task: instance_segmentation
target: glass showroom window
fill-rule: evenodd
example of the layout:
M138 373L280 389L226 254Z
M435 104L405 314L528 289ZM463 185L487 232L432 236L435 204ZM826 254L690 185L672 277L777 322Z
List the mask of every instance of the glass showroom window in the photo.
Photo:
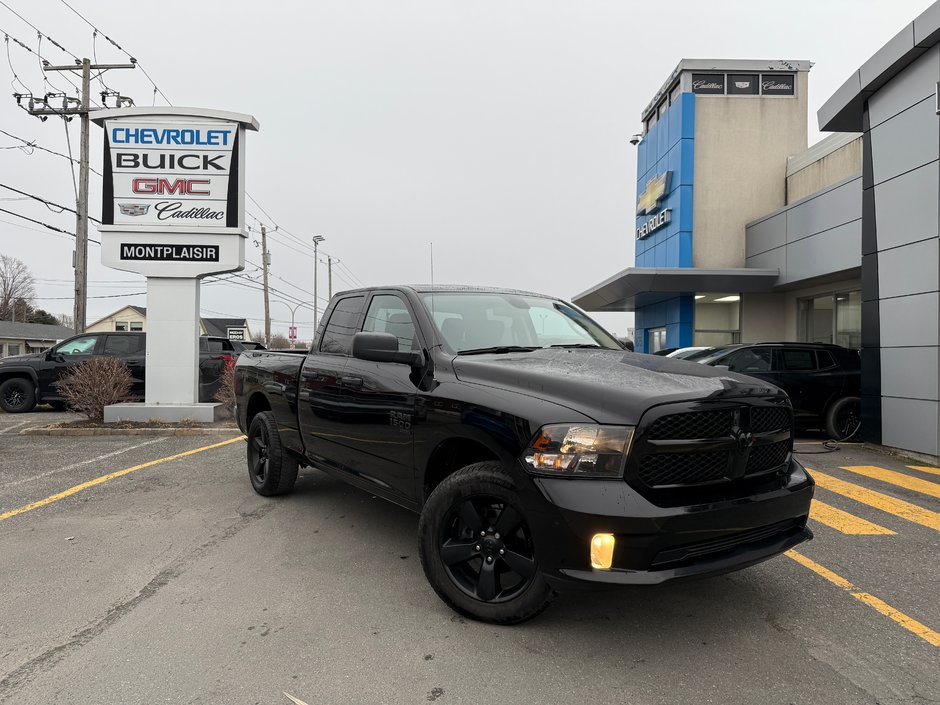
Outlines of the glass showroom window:
M860 290L846 292L830 293L799 301L799 327L800 339L806 342L833 343L854 349L861 348L861 301Z
M740 294L715 293L703 294L695 294L694 301L694 323L695 327L693 345L698 346L715 346L740 343Z

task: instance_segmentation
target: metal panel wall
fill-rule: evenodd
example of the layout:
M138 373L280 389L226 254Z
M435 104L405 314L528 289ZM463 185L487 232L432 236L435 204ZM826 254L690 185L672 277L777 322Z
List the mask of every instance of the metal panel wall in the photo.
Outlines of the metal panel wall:
M934 97L940 74L940 47L934 46L880 89L867 101L865 141L869 147L864 179L865 227L863 269L863 376L870 379L876 371L879 376L879 389L867 382L862 415L872 416L874 402L880 398L881 440L882 444L933 455L940 453L940 381L937 376L940 347L940 245L938 238L938 201L940 197L940 132Z

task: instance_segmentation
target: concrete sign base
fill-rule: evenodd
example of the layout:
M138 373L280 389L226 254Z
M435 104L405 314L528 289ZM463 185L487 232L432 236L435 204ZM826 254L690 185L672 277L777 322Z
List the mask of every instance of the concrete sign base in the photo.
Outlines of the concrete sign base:
M146 403L126 403L106 406L104 410L104 423L112 423L125 421L140 422L157 421L155 422L170 422L189 421L210 423L220 420L219 416L223 405L218 403L168 404L154 404Z

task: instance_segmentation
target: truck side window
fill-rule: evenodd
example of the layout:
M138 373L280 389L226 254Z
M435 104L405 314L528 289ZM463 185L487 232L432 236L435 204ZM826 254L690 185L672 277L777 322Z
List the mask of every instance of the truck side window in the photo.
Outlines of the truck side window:
M320 352L349 355L351 351L351 342L353 335L359 330L359 319L364 297L360 295L340 299L336 304L324 331L319 348Z
M376 295L372 299L363 324L363 332L385 332L395 335L398 339L400 351L412 351L415 337L415 327L411 316L405 304L397 295Z

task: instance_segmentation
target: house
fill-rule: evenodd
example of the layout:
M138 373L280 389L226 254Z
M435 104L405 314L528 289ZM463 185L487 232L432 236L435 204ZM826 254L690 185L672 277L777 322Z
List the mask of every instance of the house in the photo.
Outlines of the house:
M146 307L127 305L87 326L86 332L131 331L146 331ZM200 321L200 334L205 335L223 337L235 340L251 340L251 332L246 318L208 318L202 317Z
M0 357L6 357L43 351L51 347L57 342L74 334L73 329L65 326L4 321L0 321Z

